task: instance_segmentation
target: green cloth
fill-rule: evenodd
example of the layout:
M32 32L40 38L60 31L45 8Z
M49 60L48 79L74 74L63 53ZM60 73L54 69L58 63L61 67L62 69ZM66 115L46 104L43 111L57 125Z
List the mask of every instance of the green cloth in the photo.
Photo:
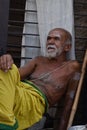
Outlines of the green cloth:
M0 124L0 130L16 130L18 127L18 122L16 120L16 124L15 122L14 126L10 126L5 124Z
M32 85L32 87L33 87L37 90L38 94L39 94L44 98L46 106L45 107L45 114L47 112L48 108L48 103L47 99L45 95L35 84L30 81L26 80L23 80L23 82L30 84L28 85Z

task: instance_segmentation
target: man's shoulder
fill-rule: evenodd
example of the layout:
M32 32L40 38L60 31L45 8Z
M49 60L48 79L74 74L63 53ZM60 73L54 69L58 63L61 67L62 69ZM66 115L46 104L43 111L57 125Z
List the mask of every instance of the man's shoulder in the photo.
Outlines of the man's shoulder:
M31 61L31 63L37 64L41 63L45 61L45 58L42 56L36 56L38 57L34 57Z
M46 58L43 56L38 56L33 59L35 60L42 60Z
M79 67L80 63L76 60L71 60L71 64L75 67Z
M80 72L81 68L81 67L80 63L76 60L70 60L70 64L69 64L71 69L74 71Z

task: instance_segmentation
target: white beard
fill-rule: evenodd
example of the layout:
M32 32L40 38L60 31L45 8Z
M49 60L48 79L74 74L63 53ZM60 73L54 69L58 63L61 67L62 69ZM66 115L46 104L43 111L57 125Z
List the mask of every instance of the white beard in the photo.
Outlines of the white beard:
M54 45L49 45L50 48L50 46L54 48L54 51L47 52L49 51L47 49L46 51L46 55L45 56L49 58L49 59L54 58L57 56L58 56L62 53L63 49L63 47L58 48Z

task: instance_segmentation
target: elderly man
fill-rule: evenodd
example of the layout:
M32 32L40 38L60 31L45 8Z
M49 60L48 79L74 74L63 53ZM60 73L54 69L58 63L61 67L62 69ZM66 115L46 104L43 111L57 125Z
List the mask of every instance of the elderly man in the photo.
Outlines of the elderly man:
M24 66L19 68L19 69L13 64L13 60L11 56L12 55L6 54L1 56L0 59L0 108L0 129L4 130L5 129L13 130L14 129L23 130L27 128L32 126L32 125L40 120L47 109L55 104L62 98L65 93L66 92L65 110L64 110L61 121L59 130L66 130L66 126L69 116L68 114L70 111L77 86L79 78L80 73L80 66L78 62L74 60L67 60L66 55L66 53L70 50L71 46L72 37L68 31L61 28L56 28L52 30L48 34L47 38L46 47L46 56L40 56L35 58L30 61Z

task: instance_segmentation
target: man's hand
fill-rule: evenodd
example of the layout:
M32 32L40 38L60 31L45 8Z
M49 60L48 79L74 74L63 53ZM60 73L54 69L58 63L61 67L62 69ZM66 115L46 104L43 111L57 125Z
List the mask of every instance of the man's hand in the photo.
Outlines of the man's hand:
M2 55L0 58L0 69L6 72L10 69L11 69L13 62L12 56L8 54L4 54L6 55Z

